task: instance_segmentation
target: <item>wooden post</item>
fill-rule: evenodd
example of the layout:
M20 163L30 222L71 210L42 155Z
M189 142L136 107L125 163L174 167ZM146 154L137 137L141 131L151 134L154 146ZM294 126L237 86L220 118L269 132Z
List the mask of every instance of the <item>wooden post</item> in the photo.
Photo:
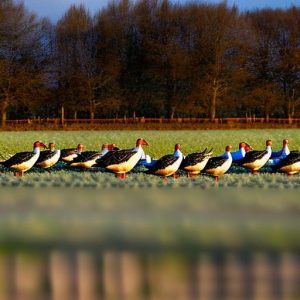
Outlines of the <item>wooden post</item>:
M73 263L68 255L59 251L55 251L50 254L50 276L52 296L52 300L71 300L76 299L75 282L74 278L75 274L74 269L75 264Z
M44 291L45 275L43 263L42 258L35 255L19 254L16 256L15 273L15 277L16 299L19 300L23 300L42 299L44 296Z
M300 297L300 287L299 283L300 273L300 260L299 256L289 253L284 253L281 255L280 270L282 289L282 295L281 299L284 300L290 300L299 299Z
M96 300L97 298L97 277L96 262L94 257L90 253L81 251L77 254L78 272L78 300Z
M64 110L64 106L62 104L61 109L61 125L64 126L65 114Z

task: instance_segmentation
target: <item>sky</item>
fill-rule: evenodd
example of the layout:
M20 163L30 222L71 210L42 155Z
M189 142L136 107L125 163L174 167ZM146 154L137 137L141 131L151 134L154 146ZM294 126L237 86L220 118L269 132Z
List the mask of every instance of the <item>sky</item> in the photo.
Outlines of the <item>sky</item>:
M103 7L107 4L109 0L23 0L23 1L28 9L35 12L42 17L49 17L54 23L61 17L71 4L84 4L89 10L93 14ZM300 6L300 0L227 0L229 5L234 4L238 6L240 10L244 10L269 7L276 8L284 8L288 7L292 5ZM218 0L206 0L205 2L217 3L221 1ZM179 0L180 2L184 2L184 0Z

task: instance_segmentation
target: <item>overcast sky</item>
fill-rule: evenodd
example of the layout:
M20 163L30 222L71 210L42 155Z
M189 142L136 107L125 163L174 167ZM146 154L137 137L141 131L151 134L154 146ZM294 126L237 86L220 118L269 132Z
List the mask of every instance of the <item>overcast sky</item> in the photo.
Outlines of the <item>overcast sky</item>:
M92 14L101 8L106 5L109 0L23 0L27 8L35 12L40 16L44 16L49 17L53 21L57 21L63 14L71 4L78 4L82 3L89 9ZM300 6L300 0L227 0L228 4L236 4L241 10L250 9L269 7L278 8L284 8L289 6L294 5ZM220 1L218 0L206 0L206 2L210 2L215 3ZM184 2L184 0L179 0L180 2Z

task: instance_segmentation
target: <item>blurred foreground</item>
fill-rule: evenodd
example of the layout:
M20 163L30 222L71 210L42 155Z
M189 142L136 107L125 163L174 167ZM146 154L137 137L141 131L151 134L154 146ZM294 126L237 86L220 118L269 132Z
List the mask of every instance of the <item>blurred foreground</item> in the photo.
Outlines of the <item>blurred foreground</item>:
M105 299L265 299L300 299L300 202L296 190L217 189L206 190L198 189L120 189L93 190L73 189L2 189L0 204L0 299L55 299L59 300L78 299L82 300Z

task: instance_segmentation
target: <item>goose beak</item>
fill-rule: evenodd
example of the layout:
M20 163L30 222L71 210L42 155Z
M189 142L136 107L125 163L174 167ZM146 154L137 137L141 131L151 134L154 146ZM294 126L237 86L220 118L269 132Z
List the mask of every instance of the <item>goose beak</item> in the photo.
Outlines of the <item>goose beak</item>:
M43 149L48 149L48 147L43 143L41 143L41 147L45 148Z
M147 145L149 145L147 141L143 139L142 144L143 145L149 146Z

